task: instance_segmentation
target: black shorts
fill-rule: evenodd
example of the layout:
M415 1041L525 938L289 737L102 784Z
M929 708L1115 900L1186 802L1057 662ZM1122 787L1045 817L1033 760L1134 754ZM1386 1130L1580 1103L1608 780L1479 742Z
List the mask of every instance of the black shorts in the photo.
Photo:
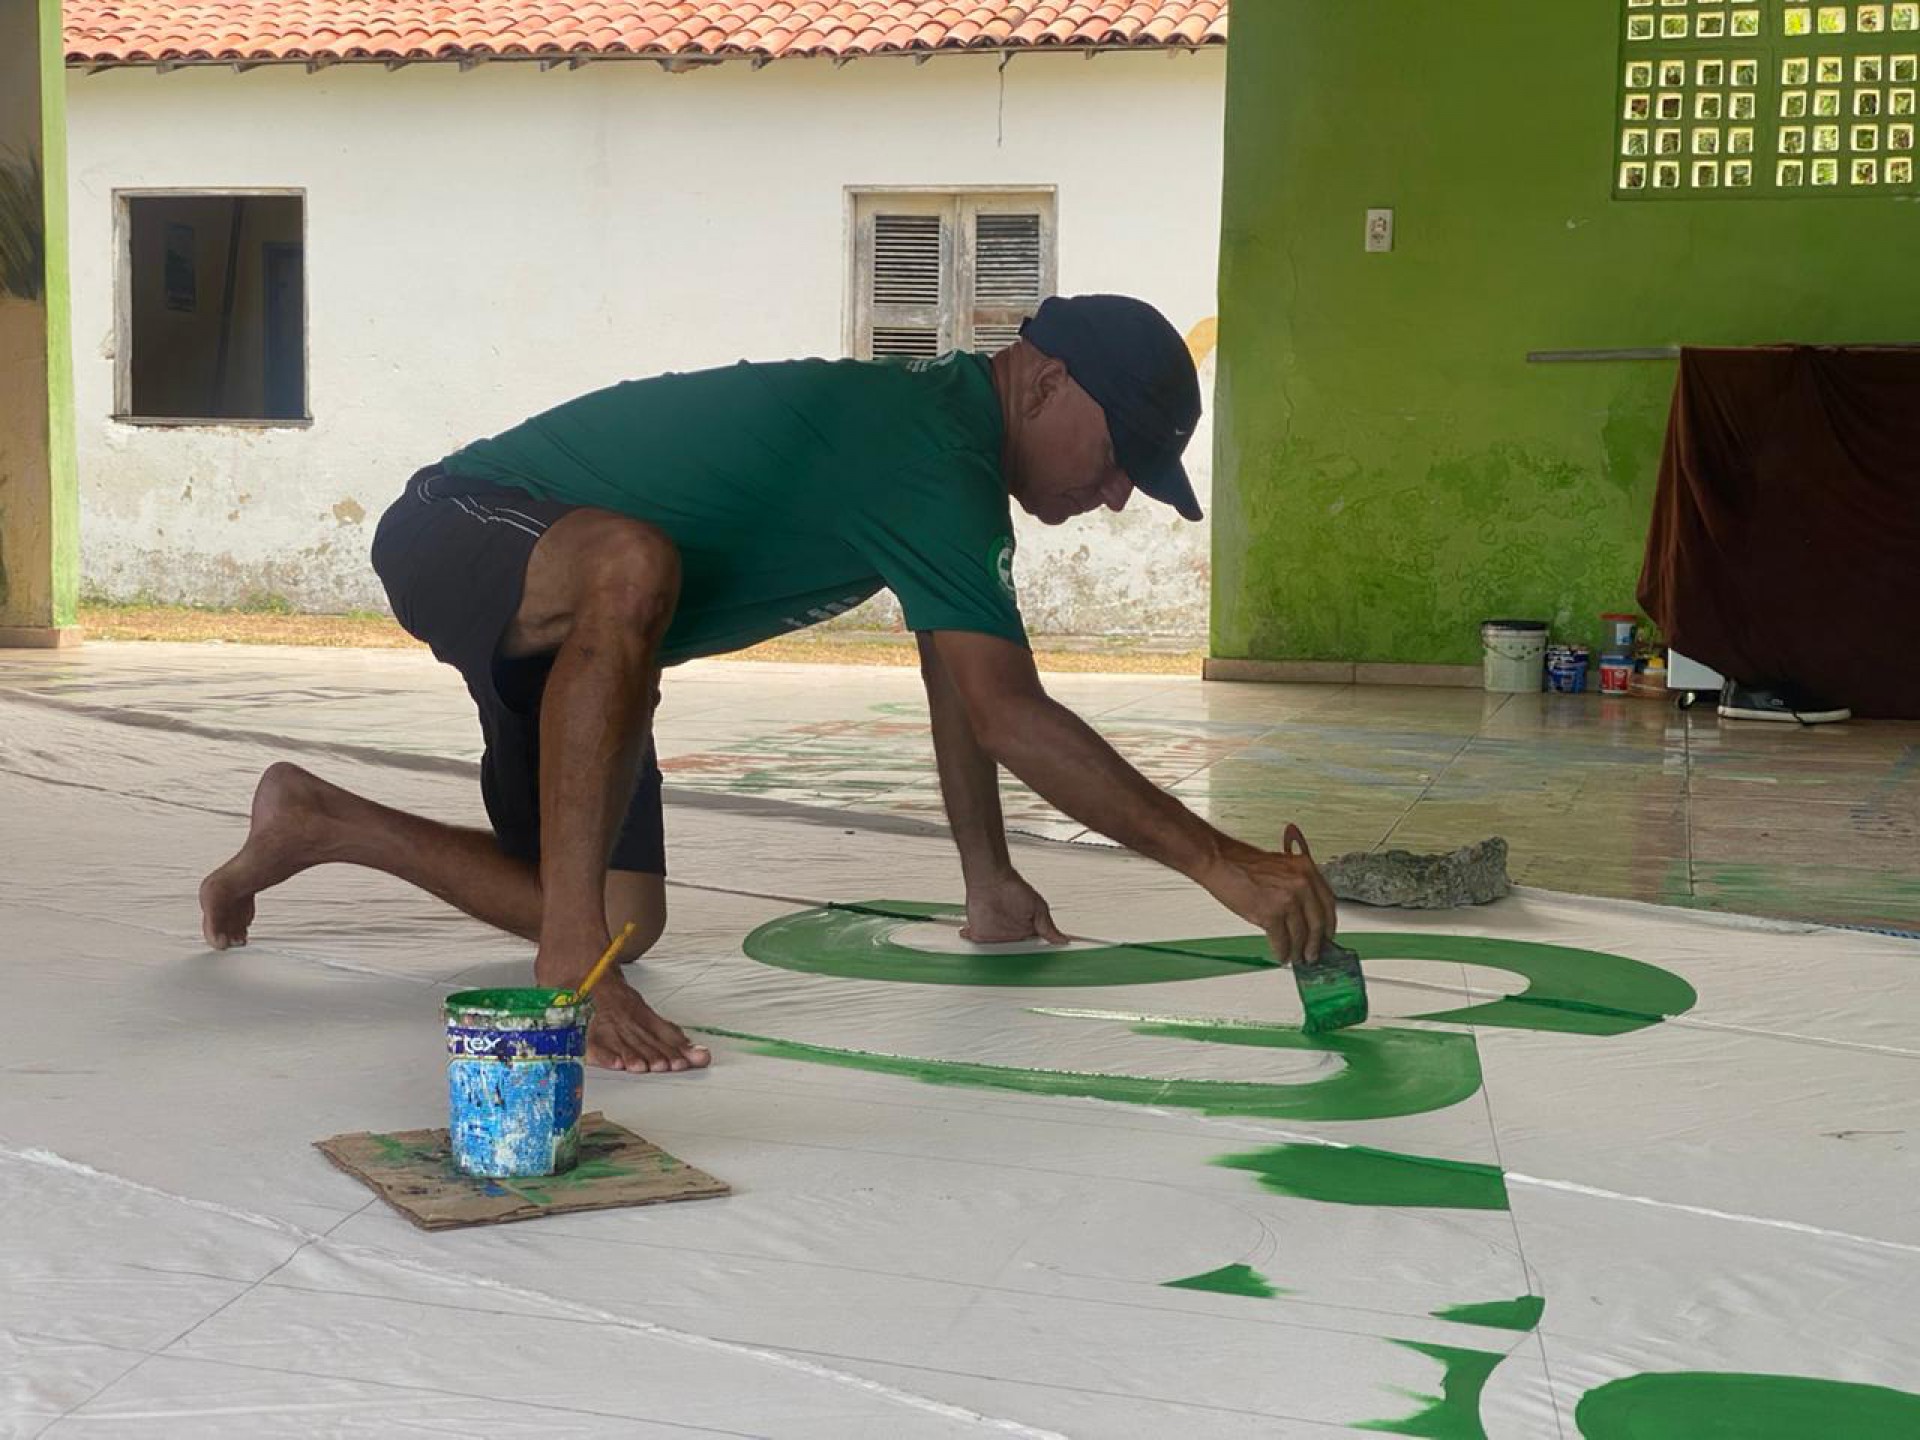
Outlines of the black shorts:
M553 655L503 659L498 646L520 605L528 562L535 544L550 525L575 507L451 477L434 465L415 474L380 520L373 543L371 560L402 626L461 674L478 709L483 738L482 791L487 813L503 854L533 862L539 860L539 723L541 699ZM661 771L649 745L629 807L613 844L608 868L665 874Z

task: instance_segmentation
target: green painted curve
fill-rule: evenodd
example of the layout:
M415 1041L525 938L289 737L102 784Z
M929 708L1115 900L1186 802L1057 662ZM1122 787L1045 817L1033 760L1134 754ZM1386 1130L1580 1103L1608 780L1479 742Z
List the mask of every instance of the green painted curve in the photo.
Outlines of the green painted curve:
M892 936L907 925L963 916L965 907L909 901L876 900L807 910L776 919L753 930L742 944L746 955L760 962L795 971L846 978L927 984L1024 987L1118 986L1201 979L1276 966L1259 938L1064 949L1040 946L1030 951L942 953L919 950L895 943Z
M1581 1435L1590 1440L1835 1440L1911 1440L1920 1434L1920 1395L1885 1387L1787 1375L1696 1372L1662 1372L1631 1375L1588 1391L1579 1402L1574 1416Z
M1399 1420L1365 1422L1354 1425L1353 1429L1439 1440L1487 1440L1479 1415L1481 1394L1491 1374L1506 1357L1506 1352L1492 1352L1435 1345L1395 1339L1393 1343L1441 1362L1445 1368L1441 1396L1410 1395L1424 1405L1416 1414Z
M877 900L800 911L760 926L744 940L745 953L759 962L805 973L904 983L1023 987L1123 986L1203 979L1276 967L1259 936L1220 937L1063 950L1037 946L1031 951L936 953L901 946L892 938L904 926L961 915L962 907L922 902ZM1417 960L1506 970L1527 980L1524 990L1496 1001L1426 1014L1416 1018L1486 1026L1605 1036L1629 1033L1691 1009L1698 995L1684 979L1656 966L1605 952L1526 941L1427 933L1343 932L1341 940L1366 960Z
M1659 967L1618 955L1545 943L1430 933L1378 933L1343 935L1341 940L1365 959L1427 960L1500 969L1526 977L1527 989L1495 1001L1420 1015L1414 1018L1488 1026L1604 1036L1629 1033L1692 1010L1698 994L1683 978Z
M1494 1166L1359 1147L1296 1143L1219 1157L1212 1164L1255 1172L1263 1188L1296 1198L1348 1205L1504 1210L1509 1207L1503 1172Z
M1420 1114L1450 1106L1476 1093L1482 1080L1472 1036L1385 1028L1312 1038L1277 1028L1268 1042L1286 1048L1339 1054L1346 1064L1326 1078L1299 1083L1220 1081L1048 1070L929 1059L815 1045L706 1026L699 1033L744 1041L755 1054L912 1078L925 1083L1196 1110L1209 1115L1305 1120L1350 1120Z

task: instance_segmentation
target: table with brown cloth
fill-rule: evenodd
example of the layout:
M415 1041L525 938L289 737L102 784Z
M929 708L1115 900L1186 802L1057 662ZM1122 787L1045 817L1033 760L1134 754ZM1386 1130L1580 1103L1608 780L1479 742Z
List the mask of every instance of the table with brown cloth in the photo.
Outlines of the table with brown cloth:
M1686 348L1682 353L1637 598L1674 649L1746 684L1794 681L1822 701L1846 705L1862 716L1920 718L1920 348L1775 347L1736 349Z

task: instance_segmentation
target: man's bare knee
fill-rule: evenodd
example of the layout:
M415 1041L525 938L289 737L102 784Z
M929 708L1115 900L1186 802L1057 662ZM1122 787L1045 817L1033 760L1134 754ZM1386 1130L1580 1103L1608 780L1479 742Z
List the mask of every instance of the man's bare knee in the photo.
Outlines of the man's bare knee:
M553 651L582 623L608 623L656 638L666 630L678 601L681 573L678 549L663 531L641 520L584 507L555 522L536 544L528 565L521 604L503 642L503 652L512 656Z
M582 556L577 614L602 618L649 632L664 632L670 621L679 596L681 572L678 550L664 533L644 522L624 520L604 533L588 554Z

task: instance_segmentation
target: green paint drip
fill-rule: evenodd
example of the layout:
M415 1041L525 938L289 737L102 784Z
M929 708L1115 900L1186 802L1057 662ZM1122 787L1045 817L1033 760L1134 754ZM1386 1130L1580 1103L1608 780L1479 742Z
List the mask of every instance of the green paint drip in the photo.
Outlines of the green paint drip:
M1544 1312L1544 1297L1528 1295L1511 1300L1471 1304L1430 1312L1434 1318L1463 1324L1528 1332L1537 1326Z
M1796 1376L1733 1373L1677 1372L1633 1374L1588 1391L1578 1403L1574 1419L1586 1440L1809 1440L1809 1436L1849 1440L1911 1440L1920 1433L1920 1395L1884 1387Z
M1218 1158L1214 1164L1258 1173L1262 1187L1293 1197L1339 1204L1501 1210L1509 1208L1503 1174L1497 1167L1359 1147L1291 1144Z
M1244 1264L1231 1264L1214 1270L1177 1280L1163 1282L1163 1288L1178 1288L1254 1298L1273 1298L1295 1292L1274 1285L1258 1272Z
M891 982L991 986L1117 986L1194 980L1275 968L1265 940L1258 936L1220 937L1066 950L1038 946L1032 951L946 954L916 950L896 943L892 937L907 925L962 915L961 906L878 900L797 912L760 926L743 942L746 954L763 963L806 973ZM1698 996L1688 983L1671 972L1623 956L1535 942L1424 933L1341 933L1341 941L1365 960L1420 960L1498 968L1523 977L1528 986L1517 996L1417 1017L1486 1026L1605 1036L1636 1031L1693 1008Z
M1345 1057L1347 1065L1325 1079L1294 1084L1186 1079L1033 1069L920 1058L822 1046L709 1027L699 1033L746 1041L756 1054L906 1077L928 1083L1196 1110L1209 1115L1321 1120L1345 1120L1427 1113L1474 1095L1482 1078L1472 1036L1382 1028L1349 1034L1307 1038L1291 1028L1168 1023L1138 1027L1145 1033L1330 1052Z
M1439 1440L1487 1440L1479 1415L1480 1396L1488 1379L1507 1354L1426 1344L1407 1340L1393 1340L1395 1344L1441 1362L1445 1367L1441 1396L1412 1396L1425 1403L1422 1410L1402 1420L1366 1422L1354 1425L1354 1429Z
M549 1206L555 1203L556 1192L569 1192L589 1184L626 1177L637 1173L633 1167L612 1162L603 1158L588 1158L583 1156L572 1169L550 1176L533 1179L503 1179L496 1182L509 1191L535 1204Z

